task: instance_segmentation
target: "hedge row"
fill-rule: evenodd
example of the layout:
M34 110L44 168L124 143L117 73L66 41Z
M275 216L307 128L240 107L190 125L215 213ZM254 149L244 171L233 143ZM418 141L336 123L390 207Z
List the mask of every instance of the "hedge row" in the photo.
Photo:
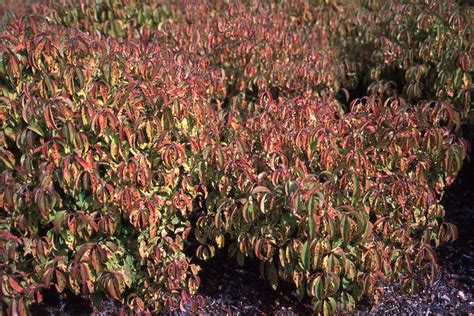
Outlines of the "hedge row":
M280 280L292 282L299 296L310 296L315 311L328 314L351 309L366 295L372 296L379 286L396 281L409 291L421 284L436 280L439 269L434 248L457 237L455 226L443 220L444 211L440 201L445 187L453 181L470 146L461 136L460 126L470 116L471 69L469 35L464 9L453 2L389 2L383 5L370 1L317 4L303 1L281 2L176 1L168 2L120 0L96 1L44 1L22 9L26 15L6 18L0 38L0 260L2 307L8 314L25 314L30 303L41 301L44 288L89 295L96 302L107 296L125 303L132 312L199 308L200 264L224 249L241 264L250 259L259 261L262 276L275 288ZM366 97L354 98L357 88L370 82ZM398 21L395 28L389 17Z

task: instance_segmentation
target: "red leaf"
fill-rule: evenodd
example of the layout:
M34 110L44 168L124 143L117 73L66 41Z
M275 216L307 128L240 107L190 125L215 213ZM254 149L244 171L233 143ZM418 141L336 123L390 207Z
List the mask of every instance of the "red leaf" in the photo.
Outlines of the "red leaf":
M254 195L258 193L271 193L271 192L267 187L263 186L257 186L254 188L253 189L251 194Z
M14 277L10 276L9 277L9 284L12 289L19 293L21 293L23 291L23 287L16 281Z

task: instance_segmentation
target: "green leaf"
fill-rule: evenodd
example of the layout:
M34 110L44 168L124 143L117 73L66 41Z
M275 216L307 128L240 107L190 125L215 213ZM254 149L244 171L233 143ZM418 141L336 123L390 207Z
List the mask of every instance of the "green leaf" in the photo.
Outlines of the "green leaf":
M307 239L303 245L303 247L301 257L302 266L305 270L309 270L310 254L309 247L310 245L308 240Z
M313 217L315 205L313 196L311 196L308 201L308 209L309 227L309 231L310 241L313 241L314 237L315 229L315 224L314 217Z
M31 122L27 128L33 131L39 135L43 137L45 136L44 132L40 126L35 122Z
M343 215L340 223L340 227L341 235L345 242L348 242L349 236L349 221L347 216L345 215Z
M268 279L272 288L275 290L277 289L278 285L278 274L274 264L270 263L271 264L267 264L267 271Z
M353 190L351 201L351 205L354 206L356 205L357 199L359 195L359 182L357 176L354 174L352 174Z
M318 276L315 280L314 288L315 296L318 300L322 300L323 296L323 287L322 276Z
M335 223L333 219L328 216L327 215L327 219L329 226L329 228L330 232L329 231L330 238L331 240L335 240L337 237L337 235Z
M174 226L175 225L179 224L180 220L176 215L175 218L174 216L171 222Z
M125 263L123 267L123 273L124 283L129 287L133 286L132 285L133 279L132 270L133 264L133 260L131 256L126 256Z
M329 297L328 300L329 304L331 308L331 313L334 313L336 310L337 305L335 299L333 297Z
M324 301L323 306L323 315L326 316L332 315L332 312L330 304L329 305L328 301Z

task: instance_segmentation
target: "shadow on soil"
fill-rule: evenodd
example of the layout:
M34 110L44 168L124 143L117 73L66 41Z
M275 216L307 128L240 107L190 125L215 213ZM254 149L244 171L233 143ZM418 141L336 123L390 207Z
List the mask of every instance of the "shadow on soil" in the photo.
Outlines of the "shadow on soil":
M463 167L455 181L446 191L442 201L445 208L447 221L455 224L458 228L459 236L457 240L453 243L441 246L438 251L440 262L446 269L446 272L455 280L461 284L465 291L474 294L474 194L474 154L471 152L470 162L465 161Z

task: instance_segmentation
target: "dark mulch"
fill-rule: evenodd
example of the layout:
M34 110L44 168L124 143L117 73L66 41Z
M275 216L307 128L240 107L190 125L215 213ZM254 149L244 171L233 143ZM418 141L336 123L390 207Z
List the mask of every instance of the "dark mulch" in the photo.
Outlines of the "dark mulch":
M244 315L267 314L290 315L305 315L310 313L311 309L308 301L299 301L291 285L286 283L280 284L276 291L271 288L260 276L258 266L252 262L244 268L239 267L233 260L229 260L223 256L214 259L203 272L202 283L200 290L201 295L205 298L205 304L200 310L206 314L223 314Z
M441 263L445 266L449 276L464 286L466 291L474 292L474 160L469 164L466 162L464 166L455 182L447 191L443 199L443 204L446 210L446 219L457 226L459 233L459 238L453 243L439 247L438 252Z
M451 244L441 246L437 250L443 269L437 282L431 287L427 286L418 294L404 294L397 285L380 288L381 296L378 302L367 301L360 303L353 315L389 315L412 314L435 315L474 315L474 163L465 162L464 166L455 182L447 190L443 199L447 220L457 225L459 232L459 239ZM312 314L308 300L300 301L294 293L292 286L288 284L281 284L276 292L262 280L254 263L250 263L250 267L241 268L232 260L221 256L211 260L202 271L200 293L204 299L204 305L199 309L202 314L220 315L224 314L241 315L269 314L284 315L303 315ZM119 308L110 301L105 301L99 309L94 308L87 300L77 298L64 300L47 294L44 298L51 297L43 304L34 306L31 312L35 315L87 315L93 312L99 315L109 315L116 314ZM177 312L173 315L186 315L186 313Z

